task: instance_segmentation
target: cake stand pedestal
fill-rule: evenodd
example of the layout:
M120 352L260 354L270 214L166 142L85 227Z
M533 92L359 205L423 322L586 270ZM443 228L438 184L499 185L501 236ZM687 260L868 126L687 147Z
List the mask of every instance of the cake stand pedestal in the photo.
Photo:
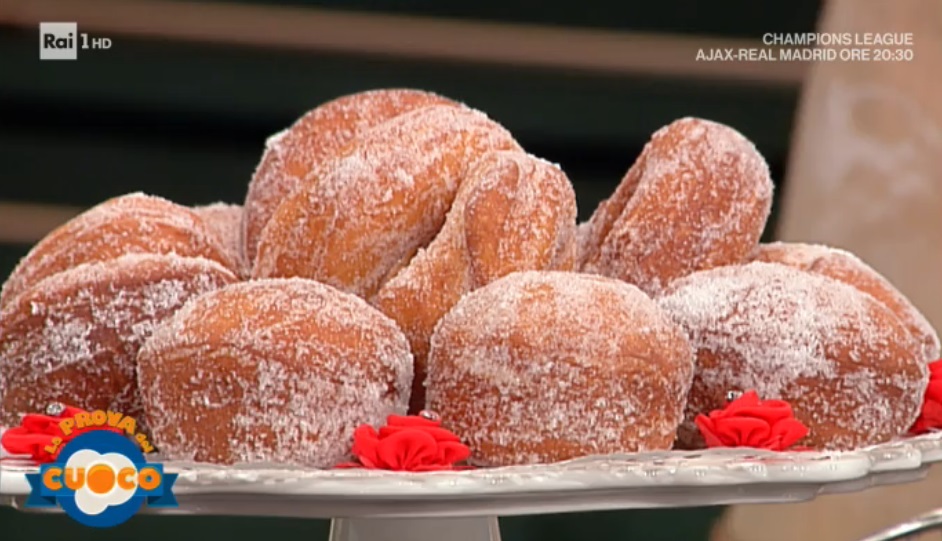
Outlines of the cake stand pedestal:
M468 518L398 519L372 519L366 518L332 519L329 541L481 541L500 541L501 537L497 517L480 518L470 517Z

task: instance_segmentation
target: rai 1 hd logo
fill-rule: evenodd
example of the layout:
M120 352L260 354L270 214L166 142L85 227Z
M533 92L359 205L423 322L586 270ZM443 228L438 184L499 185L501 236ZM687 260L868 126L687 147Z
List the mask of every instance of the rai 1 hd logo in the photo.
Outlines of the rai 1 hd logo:
M106 50L111 48L112 42L110 38L104 37L93 37L86 33L80 33L76 22L40 22L39 27L40 51L40 60L78 60L78 50Z
M43 464L38 472L25 475L32 489L24 507L29 508L61 508L69 517L86 526L98 528L115 527L129 520L145 506L152 508L173 508L179 506L171 490L178 475L164 472L162 464L148 462L140 448L152 449L141 434L136 438L142 445L126 436L130 431L120 429L133 427L137 424L133 419L114 412L79 413L74 419L66 418L59 425L65 435L78 428L89 427L89 431L81 434L66 442L59 453L55 463Z

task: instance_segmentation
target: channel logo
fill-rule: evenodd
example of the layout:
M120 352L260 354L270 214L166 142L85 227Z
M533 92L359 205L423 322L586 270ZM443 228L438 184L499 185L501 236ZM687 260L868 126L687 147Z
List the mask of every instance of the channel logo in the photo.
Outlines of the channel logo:
M44 22L39 24L40 34L40 60L77 60L79 39L77 23L71 22L54 22L48 23Z
M112 42L110 38L104 37L91 37L86 33L79 33L77 22L40 22L39 27L40 53L40 60L78 60L78 49L86 50L91 49L107 50L111 48Z
M99 528L109 528L124 523L140 511L144 505L153 508L178 506L171 489L178 475L164 472L161 464L148 462L139 448L132 440L118 433L104 430L94 430L78 436L64 445L56 463L42 465L38 473L26 474L32 492L24 505L28 508L41 508L60 507L71 518L84 525Z

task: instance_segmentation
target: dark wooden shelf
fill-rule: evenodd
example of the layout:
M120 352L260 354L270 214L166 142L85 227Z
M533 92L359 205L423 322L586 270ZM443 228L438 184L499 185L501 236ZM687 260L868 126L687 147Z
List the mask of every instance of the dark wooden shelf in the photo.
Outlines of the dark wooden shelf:
M503 0L480 0L473 2L431 2L424 0L243 0L239 3L279 6L301 6L347 10L372 13L389 13L515 23L544 24L565 27L580 27L732 37L757 38L764 32L813 32L822 0L795 0L788 2L757 2L753 0L725 0L706 2L699 0L664 0L657 2L638 2L584 1L577 4L569 3L538 2L534 0L510 2Z

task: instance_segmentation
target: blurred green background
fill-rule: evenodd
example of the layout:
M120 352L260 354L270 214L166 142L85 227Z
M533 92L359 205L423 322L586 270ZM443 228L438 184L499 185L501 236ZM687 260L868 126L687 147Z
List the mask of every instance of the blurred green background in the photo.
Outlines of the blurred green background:
M112 35L112 50L81 53L79 62L38 62L37 29L14 16L27 2L0 2L0 202L15 205L35 203L83 208L122 193L141 190L187 204L241 201L265 139L317 104L342 94L373 88L399 86L429 89L466 102L507 126L530 152L561 164L574 183L584 219L613 189L653 131L681 116L692 115L729 123L754 140L771 165L780 193L799 88L798 84L569 69L436 60L322 50L306 50L181 39L166 36ZM491 0L473 2L373 1L341 2L255 2L277 9L280 3L310 9L340 9L364 13L417 15L468 21L677 35L707 39L759 39L764 32L809 32L814 28L820 2L809 0L785 2L664 0L657 2L570 2L553 4ZM0 540L9 541L44 539L136 539L140 541L218 537L233 540L306 538L327 539L327 522L239 517L137 517L125 526L103 532L77 528L66 517L24 514L0 508ZM503 519L502 528L505 541L557 541L598 539L703 540L721 508L683 510L588 513ZM0 245L0 275L7 274L33 241L6 237ZM47 10L39 20L63 20Z

